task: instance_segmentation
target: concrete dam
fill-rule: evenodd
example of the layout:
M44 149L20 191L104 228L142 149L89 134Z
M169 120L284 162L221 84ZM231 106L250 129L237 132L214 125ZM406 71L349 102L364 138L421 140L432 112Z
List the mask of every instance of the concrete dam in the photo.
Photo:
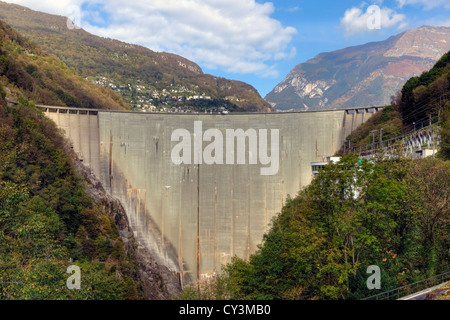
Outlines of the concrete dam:
M212 278L234 255L247 260L255 251L270 227L271 219L280 212L288 196L293 197L313 180L311 162L323 161L341 148L346 138L351 132L381 109L377 107L310 112L251 114L237 113L225 115L217 114L177 114L141 113L43 106L39 106L49 118L53 120L71 142L79 157L99 179L107 191L121 202L125 209L136 239L153 253L158 261L178 274L183 285Z

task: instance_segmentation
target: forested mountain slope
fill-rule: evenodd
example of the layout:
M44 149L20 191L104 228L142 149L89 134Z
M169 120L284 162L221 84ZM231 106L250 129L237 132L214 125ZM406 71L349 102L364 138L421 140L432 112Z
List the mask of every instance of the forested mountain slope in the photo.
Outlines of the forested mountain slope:
M171 275L153 263L151 257L141 255L128 224L123 208L117 201L108 197L94 177L89 176L56 126L37 109L33 102L91 108L121 108L125 107L120 97L113 92L96 87L78 76L56 58L47 54L0 21L0 299L30 299L34 300L75 299L128 299L167 298L170 292L177 291L176 283L171 287ZM70 290L66 285L69 275L66 270L71 264L81 268L81 288ZM17 104L8 103L13 99Z
M271 107L252 86L243 82L226 79L203 73L202 69L195 63L185 58L174 54L163 52L155 52L142 46L130 44L115 40L99 37L91 34L82 29L68 29L67 24L67 18L34 11L21 6L0 2L0 18L19 31L30 40L38 44L57 57L80 74L115 90L121 94L129 104L135 105L148 103L158 105L163 101L171 105L177 105L179 96L187 97L196 95L209 96L211 100L201 102L216 106L224 105L234 111L270 111ZM178 98L173 102L172 95ZM201 103L193 100L192 104Z
M117 110L129 108L118 94L111 90L96 86L81 77L59 60L25 38L0 19L0 79L5 87L9 98L14 99L17 95L15 88L28 99L40 104L88 108L113 109ZM5 86L9 80L14 86Z

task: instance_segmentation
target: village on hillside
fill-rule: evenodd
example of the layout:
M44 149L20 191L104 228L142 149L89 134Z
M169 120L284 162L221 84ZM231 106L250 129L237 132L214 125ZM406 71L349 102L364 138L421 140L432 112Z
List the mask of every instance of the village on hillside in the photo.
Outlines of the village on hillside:
M199 93L182 85L175 85L171 84L169 88L165 88L160 90L143 82L140 78L133 83L118 83L118 82L103 76L97 77L86 77L91 83L111 89L119 93L124 99L132 107L133 111L160 113L228 113L230 108L223 103L223 100L217 100L204 93ZM226 100L229 101L235 100L235 97L227 97Z

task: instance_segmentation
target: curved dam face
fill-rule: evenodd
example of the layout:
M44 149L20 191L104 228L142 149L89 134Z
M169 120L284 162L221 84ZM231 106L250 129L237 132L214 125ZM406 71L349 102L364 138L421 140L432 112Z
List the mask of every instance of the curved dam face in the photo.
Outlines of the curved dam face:
M311 162L320 162L340 149L345 139L353 130L381 108L365 108L331 111L288 113L208 115L155 114L74 109L40 106L48 117L52 119L71 141L78 155L100 180L107 191L122 202L136 237L140 244L147 247L163 264L179 274L183 284L209 279L236 255L247 260L262 241L264 233L270 228L271 219L280 211L288 196L293 197L312 180Z

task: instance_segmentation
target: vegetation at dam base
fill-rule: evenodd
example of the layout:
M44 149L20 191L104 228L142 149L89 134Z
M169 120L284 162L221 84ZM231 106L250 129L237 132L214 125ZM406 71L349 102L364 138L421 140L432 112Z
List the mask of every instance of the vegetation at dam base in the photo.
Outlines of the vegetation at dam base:
M288 199L280 214L275 218L258 251L247 261L234 257L232 263L225 266L222 273L199 293L195 288L186 288L179 299L359 299L402 286L448 271L450 267L450 115L450 53L446 53L430 71L409 80L397 97L393 97L392 106L387 106L352 133L346 140L350 146L350 154L343 156L340 163L327 165L312 182L293 199ZM437 116L440 127L440 148L437 158L411 160L400 156L389 159L360 160L355 153L362 147L379 142L379 135L372 136L371 132L383 129L383 140L392 139L404 132L412 131L413 124L435 122ZM381 290L371 290L367 289L367 268L374 265L381 269ZM349 152L348 146L338 151L342 155Z
M450 270L450 210L449 206L450 184L450 162L432 158L417 160L399 159L387 161L360 161L355 154L344 156L340 163L327 165L306 189L300 192L296 198L288 199L280 214L275 218L259 249L248 262L236 257L224 269L221 275L198 294L195 288L185 289L180 299L253 299L260 300L283 299L359 299L411 283ZM381 291L367 289L367 280L370 276L366 268L376 264L381 270Z
M46 104L123 109L125 105L119 96L112 91L95 87L58 60L27 40L0 20L0 299L24 300L85 299L141 299L146 297L133 241L124 242L120 234L119 226L124 220L116 205L106 199L96 199L89 193L88 182L76 165L76 156L54 124L49 120L34 106L33 101ZM69 290L66 282L70 276L66 271L71 264L81 268L81 289ZM18 101L17 105L7 105L10 100Z
M102 107L127 108L122 98L110 90L95 88L54 57L48 55L0 21L0 299L104 299L113 300L145 298L133 249L121 239L116 217L103 206L97 204L86 192L85 183L73 166L74 157L55 127L29 101L78 107ZM198 295L196 288L187 289L180 298L235 299L357 299L377 293L367 288L367 266L374 265L380 266L382 291L387 290L449 270L450 257L449 206L448 202L450 170L448 161L436 159L359 162L355 155L349 155L339 164L327 166L313 182L295 198L288 200L257 252L247 261L235 257L218 278ZM404 95L410 97L383 111L374 126L385 125L384 137L397 136L402 118L406 124L428 118L431 110L441 117L441 157L448 160L450 156L450 114L448 100L450 74L447 55L430 78L426 75L412 81ZM70 290L66 285L67 267L72 264L80 266L82 272L82 290ZM364 139L366 144L372 141L367 127L360 137L356 136L352 146ZM20 102L17 106L7 106L6 96ZM428 99L440 103L431 105L429 110L421 104ZM421 116L415 120L414 108L420 109Z
M140 284L137 265L132 250L125 245L120 237L116 219L104 206L96 204L87 192L85 182L75 170L73 164L74 155L68 149L64 140L53 123L24 98L20 99L19 106L7 107L3 88L1 87L0 111L0 299L25 300L84 299L139 299L143 296ZM81 270L81 289L70 290L65 284L68 278L67 269L72 264L79 266Z

